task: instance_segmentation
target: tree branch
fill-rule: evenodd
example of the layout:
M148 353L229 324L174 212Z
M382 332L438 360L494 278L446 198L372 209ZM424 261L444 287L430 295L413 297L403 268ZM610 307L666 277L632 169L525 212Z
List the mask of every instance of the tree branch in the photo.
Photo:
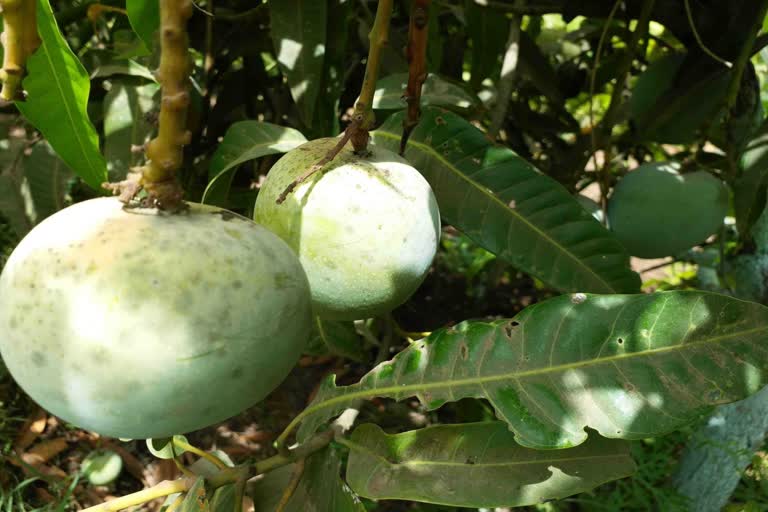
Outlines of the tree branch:
M428 35L429 12L431 0L413 0L409 25L408 44L406 54L409 66L409 76L406 91L404 95L407 105L407 114L403 121L403 131L400 143L400 155L404 154L408 140L412 131L419 122L421 115L420 101L423 84L427 77L426 58Z

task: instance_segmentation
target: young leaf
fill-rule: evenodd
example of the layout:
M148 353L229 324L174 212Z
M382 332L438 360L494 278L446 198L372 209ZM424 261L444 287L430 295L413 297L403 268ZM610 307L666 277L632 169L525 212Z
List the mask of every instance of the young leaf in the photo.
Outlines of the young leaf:
M209 169L209 182L203 195L202 203L223 206L226 199L236 166L250 160L271 154L287 152L306 142L306 138L297 130L265 122L251 121L241 121L230 126L212 158Z
M483 247L561 291L575 291L601 293L631 293L639 290L640 279L629 267L629 256L615 237L581 207L562 185L542 174L510 149L492 144L482 132L456 114L428 107L410 138L405 156L428 180L436 195L442 217ZM396 151L400 144L402 113L391 116L373 135L375 143Z
M333 376L324 382L312 403L293 423L304 421L298 435L302 440L358 399L384 397L401 400L415 395L429 410L466 397L486 398L494 408L498 418L506 421L521 445L539 449L574 447L587 439L586 426L609 438L639 439L664 434L688 424L717 404L739 400L759 390L768 380L768 351L763 347L768 328L768 307L712 293L696 291L676 291L642 295L564 295L526 308L514 318L492 322L468 321L433 333L372 370L358 384L336 388Z
M36 52L27 60L28 75L22 84L28 95L27 101L15 103L21 113L41 132L64 162L91 187L98 190L107 177L106 163L99 150L98 136L87 114L87 105L90 86L90 80L83 66L70 49L58 28L48 0L39 0L38 17L38 28L42 43Z
M547 500L558 499L589 490L605 482L626 477L633 473L635 465L630 456L629 443L595 436L576 448L561 450L535 450L519 446L503 421L434 426L389 436L375 424L364 424L355 429L349 441L343 443L350 449L346 480L356 493L370 499L399 499L471 508L516 507L539 504Z
M340 478L341 460L333 448L328 447L307 458L300 480L292 496L282 512L366 512L359 499ZM255 512L273 512L294 474L295 464L277 469L267 474L251 488L250 495L255 505Z
M303 123L311 127L314 116L315 103L318 95L320 81L316 78L322 75L325 53L327 0L281 0L269 3L271 20L271 34L278 63L289 84L293 98L299 108Z
M159 1L135 0L126 0L126 9L128 14L128 18L132 28L142 41L148 51L152 51L155 43L155 34L159 28L160 24Z
M455 108L463 110L469 109L477 106L480 98L467 92L463 86L442 78L435 74L429 74L423 86L421 100L423 105L443 106L449 108ZM408 73L396 73L383 78L377 82L373 100L373 108L385 110L390 109L402 109L406 107L406 103L403 97L408 78Z

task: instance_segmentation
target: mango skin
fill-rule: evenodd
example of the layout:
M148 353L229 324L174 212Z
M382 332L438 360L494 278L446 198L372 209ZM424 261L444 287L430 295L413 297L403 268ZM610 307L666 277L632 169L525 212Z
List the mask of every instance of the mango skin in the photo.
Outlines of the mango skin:
M325 138L308 142L284 155L272 168L261 188L255 206L254 217L257 222L272 230L296 251L309 279L314 311L322 318L337 320L352 320L376 316L390 311L407 300L424 280L436 253L440 234L440 220L437 202L427 181L405 160L389 150L370 144L368 157L357 157L349 145L339 153L333 161L300 185L279 206L275 201L290 183L325 156L339 139Z
M608 202L607 213L610 228L633 256L644 258L656 258L674 255L701 242L719 230L728 209L729 193L724 183L707 172L699 171L683 174L679 174L679 164L671 162L647 163L630 172L619 181Z
M185 215L159 215L148 210L127 212L116 198L98 198L68 207L37 225L14 250L0 276L0 353L15 380L39 405L75 425L109 436L127 438L165 437L205 427L234 416L263 398L282 381L297 361L309 334L312 317L307 279L296 257L283 241L250 220L218 208L193 204Z

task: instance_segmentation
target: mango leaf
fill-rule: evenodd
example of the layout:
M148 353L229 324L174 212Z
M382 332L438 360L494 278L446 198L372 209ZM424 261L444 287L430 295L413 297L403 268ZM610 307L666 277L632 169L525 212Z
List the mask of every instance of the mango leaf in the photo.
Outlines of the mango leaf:
M481 131L457 115L434 108L428 108L409 139L405 156L427 179L435 193L443 219L462 231L479 245L561 291L576 291L600 293L635 292L639 290L640 279L629 267L629 255L613 235L584 210L562 185L541 173L510 149L492 144ZM396 151L399 147L403 113L398 113L390 117L373 135L375 143Z
M326 26L327 0L281 0L277 2L270 2L271 35L279 66L290 87L292 96L298 107L304 124L308 126L312 125L316 101L319 91L320 82L317 78L322 75L326 41Z
M287 152L306 142L306 138L297 130L265 122L251 121L241 121L230 126L212 158L209 168L209 182L203 195L202 203L225 206L226 199L236 166L250 160L271 154Z
M497 79L501 65L500 50L504 48L508 37L509 29L509 19L501 12L486 5L481 5L473 0L468 0L466 8L467 33L471 41L472 46L470 64L471 85L474 90L478 90L486 78Z
M106 158L111 181L116 181L122 179L130 168L140 163L143 155L132 150L132 146L139 146L143 144L154 128L146 116L155 106L154 98L159 89L159 85L154 83L138 86L129 85L116 82L104 98L103 107L105 141L104 146L104 154Z
M115 59L99 65L96 68L91 74L91 78L103 78L118 75L122 75L138 77L148 80L152 82L156 82L156 78L149 68L131 59L127 59L119 60Z
M589 490L605 482L626 477L634 472L635 465L630 456L628 442L593 436L579 447L562 450L535 450L519 446L503 421L434 426L389 436L375 424L364 424L355 429L350 440L342 443L350 449L346 475L347 484L359 495L371 499L398 499L472 508L518 507L539 504L547 500L558 499Z
M341 356L359 362L365 361L365 354L362 348L363 342L358 335L352 322L334 321L324 320L319 317L315 317L312 332L305 351L306 352L313 355L320 355L328 353Z
M741 158L741 168L742 172L734 184L734 207L737 226L741 238L749 238L751 229L766 207L766 193L768 189L768 125L764 125L754 139L750 141Z
M155 1L139 0L126 0L126 9L128 14L128 18L132 28L142 41L148 51L152 50L155 44L155 35L159 28L160 24L159 2Z
M90 81L86 71L78 59L72 52L58 29L48 0L39 0L38 19L38 28L42 43L38 49L28 60L27 66L29 73L22 83L28 94L27 101L15 103L21 113L41 132L64 162L89 185L98 191L107 177L106 163L99 150L98 136L87 114L87 105L90 86Z
M492 322L470 321L435 332L372 370L353 386L337 387L332 376L324 382L312 403L292 423L304 421L298 435L302 440L358 399L384 397L400 400L414 396L431 411L450 401L471 397L488 399L498 418L507 421L519 444L536 449L568 448L587 440L586 426L609 438L639 439L664 434L684 426L710 410L713 405L740 400L759 390L768 381L768 352L763 344L768 331L768 307L730 297L701 291L676 291L642 295L564 295L529 307L511 319Z
M479 103L479 99L465 90L463 86L444 79L435 74L429 74L422 88L422 105L429 105L451 107L464 110L476 107ZM373 108L382 110L395 109L402 109L406 107L406 102L402 97L406 87L409 73L396 73L383 78L377 82L373 100Z
M521 74L527 78L536 88L544 94L553 105L557 106L561 106L564 101L563 95L558 86L560 81L548 58L541 50L534 40L524 31L520 32L519 51L519 65Z
M199 476L187 493L178 509L179 512L213 512L213 510L210 506L209 496L206 487L204 477Z
M68 180L72 177L72 172L64 163L47 143L43 141L35 145L29 155L25 156L23 160L23 171L28 184L31 198L33 202L34 214L32 220L36 224L65 207L65 198Z
M0 212L7 221L16 238L20 240L34 227L34 222L30 215L31 208L27 208L32 202L28 183L25 179L23 172L23 156L24 144L22 140L14 138L0 140Z
M340 478L341 460L338 453L330 446L306 458L306 464L293 495L281 512L366 512L359 499ZM255 506L255 512L275 512L278 503L295 470L295 464L277 469L267 474L251 488L250 494Z
M698 130L706 123L716 118L726 96L731 74L725 66L719 66L708 71L694 67L696 62L687 62L684 54L670 54L654 62L640 75L632 89L632 95L629 102L630 116L635 123L639 139L672 144L692 144L696 139Z

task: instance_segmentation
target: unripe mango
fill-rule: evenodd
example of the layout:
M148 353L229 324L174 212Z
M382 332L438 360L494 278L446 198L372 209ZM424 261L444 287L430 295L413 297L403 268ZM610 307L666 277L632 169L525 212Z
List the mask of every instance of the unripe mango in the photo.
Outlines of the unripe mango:
M337 144L338 139L326 138L308 142L284 155L271 169L257 196L254 219L273 231L290 245L298 255L309 279L314 311L326 319L347 320L370 317L390 311L407 300L422 282L436 253L440 232L440 219L436 200L430 186L417 170L395 153L374 145L369 146L370 156L357 156L350 147L345 148L328 164L296 188L281 205L275 202L289 184L324 157Z
M160 214L153 210L126 210L116 198L98 198L68 207L37 225L14 250L0 276L0 354L19 385L45 409L76 425L112 437L135 438L165 437L211 425L243 411L274 389L296 363L309 334L311 315L308 281L294 253L278 237L250 220L221 209L194 204L182 215Z

